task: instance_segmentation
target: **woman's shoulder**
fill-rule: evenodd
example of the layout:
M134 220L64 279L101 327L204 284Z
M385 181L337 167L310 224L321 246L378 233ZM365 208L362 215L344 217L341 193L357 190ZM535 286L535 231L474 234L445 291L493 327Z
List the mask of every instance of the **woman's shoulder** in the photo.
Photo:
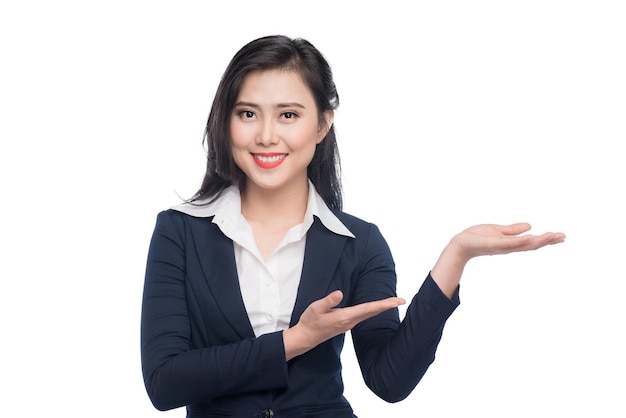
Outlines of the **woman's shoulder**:
M377 226L373 223L356 216L352 214L337 210L333 210L333 214L356 236L361 236L365 233L370 233L372 229L378 231Z
M334 211L335 215L350 231L354 235L354 239L348 241L350 247L355 248L360 254L375 254L379 255L384 253L387 256L391 257L389 247L385 238L376 224L346 212L340 211Z
M194 213L194 209L188 210L181 210L181 206L176 206L164 209L157 213L156 218L157 226L170 226L179 228L189 224L206 221L211 222L213 218L213 215L201 214Z
M340 220L347 226L349 226L348 224L364 225L368 225L370 223L356 216L349 213L338 210L333 209L332 211L335 216Z

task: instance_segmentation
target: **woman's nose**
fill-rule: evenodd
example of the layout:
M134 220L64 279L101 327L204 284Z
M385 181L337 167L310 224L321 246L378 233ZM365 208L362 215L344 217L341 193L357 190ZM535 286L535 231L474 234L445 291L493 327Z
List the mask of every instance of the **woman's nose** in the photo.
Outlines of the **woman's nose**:
M275 144L279 141L275 126L272 121L263 121L260 131L257 136L257 143L263 145L267 146Z

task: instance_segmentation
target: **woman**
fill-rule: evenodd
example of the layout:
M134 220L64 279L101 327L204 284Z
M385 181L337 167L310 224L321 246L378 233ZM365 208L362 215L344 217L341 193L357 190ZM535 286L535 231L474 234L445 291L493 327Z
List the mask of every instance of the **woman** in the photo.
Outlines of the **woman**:
M332 116L339 102L329 65L320 53L306 40L271 35L251 42L234 55L218 88L205 130L208 149L207 170L201 188L189 202L159 214L148 256L142 315L142 365L147 392L156 408L163 410L186 406L188 417L354 417L353 411L343 395L340 358L345 332L351 329L354 346L365 382L372 391L389 402L401 401L411 392L431 364L446 321L459 303L458 286L465 264L475 256L536 249L565 240L563 233L518 236L530 228L527 224L474 226L458 234L449 242L400 322L397 307L406 302L395 295L396 280L392 255L376 226L342 212L338 154Z

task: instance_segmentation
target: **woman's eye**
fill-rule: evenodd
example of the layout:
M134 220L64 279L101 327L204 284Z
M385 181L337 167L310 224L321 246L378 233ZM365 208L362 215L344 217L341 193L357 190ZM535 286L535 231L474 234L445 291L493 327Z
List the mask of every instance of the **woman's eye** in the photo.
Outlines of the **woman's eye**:
M250 119L255 117L255 113L253 111L247 110L242 110L237 112L238 116L243 119Z
M286 112L282 114L285 119L290 119L295 118L298 116L295 113L291 112Z

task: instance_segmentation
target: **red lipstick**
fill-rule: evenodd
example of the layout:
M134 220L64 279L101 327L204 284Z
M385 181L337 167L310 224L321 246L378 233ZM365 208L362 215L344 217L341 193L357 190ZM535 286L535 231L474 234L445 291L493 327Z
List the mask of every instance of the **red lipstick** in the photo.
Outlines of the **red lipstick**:
M253 153L252 156L254 161L259 167L267 169L274 168L280 165L285 159L287 155L286 153Z

